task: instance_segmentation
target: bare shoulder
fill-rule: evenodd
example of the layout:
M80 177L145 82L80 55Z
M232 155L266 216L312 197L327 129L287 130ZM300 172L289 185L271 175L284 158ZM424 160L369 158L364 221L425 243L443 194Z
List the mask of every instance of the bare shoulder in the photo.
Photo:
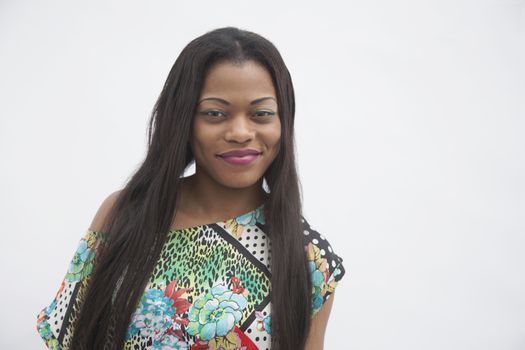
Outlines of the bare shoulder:
M118 197L122 190L117 190L108 195L102 202L95 215L89 227L89 230L94 231L104 231L106 222L107 215L115 203Z

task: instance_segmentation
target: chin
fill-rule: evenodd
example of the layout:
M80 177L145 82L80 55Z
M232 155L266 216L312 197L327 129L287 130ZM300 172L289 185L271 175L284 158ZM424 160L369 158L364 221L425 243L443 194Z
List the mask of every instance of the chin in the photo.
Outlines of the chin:
M231 173L233 174L223 174L220 178L218 182L222 184L223 186L227 187L240 189L250 187L254 185L259 181L262 176L258 177L254 176L239 174Z

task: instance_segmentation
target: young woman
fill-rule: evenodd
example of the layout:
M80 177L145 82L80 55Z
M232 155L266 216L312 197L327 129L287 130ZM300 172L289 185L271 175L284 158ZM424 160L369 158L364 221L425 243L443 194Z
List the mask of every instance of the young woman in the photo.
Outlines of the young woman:
M290 75L275 45L259 35L232 26L211 31L193 40L184 48L171 70L153 111L149 126L148 152L142 164L123 188L109 195L103 202L82 239L53 302L38 314L37 329L50 349L243 349L318 350L323 348L324 334L334 298L335 287L345 272L342 262L323 235L313 229L302 215L302 202L294 152L294 91ZM195 161L195 174L184 177L185 169Z

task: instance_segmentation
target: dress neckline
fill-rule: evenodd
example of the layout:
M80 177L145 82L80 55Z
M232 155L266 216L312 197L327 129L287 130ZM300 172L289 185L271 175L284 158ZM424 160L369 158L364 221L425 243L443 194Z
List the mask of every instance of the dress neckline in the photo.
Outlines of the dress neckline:
M168 234L178 233L183 231L196 229L205 226L224 223L228 221L233 220L242 221L237 219L242 219L250 217L250 216L260 210L262 215L264 215L264 209L265 203L263 203L258 206L248 211L227 219L215 222L211 222L192 226L183 228L177 229L170 228L168 231ZM258 218L257 214L255 217Z

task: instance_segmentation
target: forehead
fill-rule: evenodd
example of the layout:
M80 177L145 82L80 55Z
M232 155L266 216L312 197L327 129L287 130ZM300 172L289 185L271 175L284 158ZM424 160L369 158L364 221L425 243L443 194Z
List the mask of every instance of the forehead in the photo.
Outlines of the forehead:
M275 97L275 91L270 73L260 64L252 60L239 64L228 62L223 62L217 63L210 67L205 78L201 93L201 97L216 96L220 96L224 97L232 95L253 96L262 94Z

